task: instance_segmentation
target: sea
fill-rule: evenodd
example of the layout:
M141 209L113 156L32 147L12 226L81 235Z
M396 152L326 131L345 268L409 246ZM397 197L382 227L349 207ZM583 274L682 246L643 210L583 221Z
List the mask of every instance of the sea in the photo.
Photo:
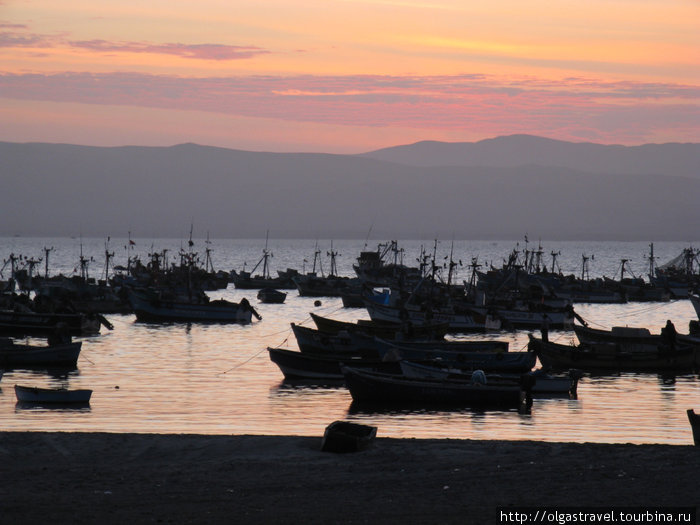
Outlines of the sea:
M0 427L6 431L30 431L282 435L322 436L326 426L337 419L377 426L379 437L523 440L613 443L693 444L686 409L700 409L700 379L697 374L671 375L640 373L585 374L579 384L577 398L536 398L528 414L516 410L432 409L368 409L355 406L348 391L340 384L286 382L277 366L270 361L267 347L298 348L289 323L314 327L308 313L349 321L369 318L365 309L343 307L340 298L304 298L291 289L283 305L258 304L255 290L238 290L230 283L227 289L207 293L212 297L237 301L246 296L263 317L249 325L147 324L136 322L134 315L106 315L115 328L84 338L77 369L63 374L39 370L6 370L0 382ZM253 270L267 248L272 272L293 268L303 272L311 271L317 251L316 272L328 272L331 252L335 252L339 275L353 276L352 266L361 250L375 250L382 240L294 239L208 239L188 239L68 238L0 237L1 279L8 279L10 254L35 261L35 273L79 275L81 255L88 262L88 274L98 280L105 277L105 252L114 253L109 266L126 265L127 257L138 255L145 263L149 253L166 251L169 263L179 262L178 252L194 250L204 264L208 250L214 270ZM499 267L513 250L542 250L542 262L550 269L556 253L556 271L577 275L619 277L624 258L626 275L647 276L652 242L601 242L529 240L524 239L508 241L433 240L397 240L403 264L417 266L421 252L435 253L437 261L447 264L451 256L457 262L455 282L469 281L472 262ZM681 333L697 317L688 299L659 303L630 303L618 305L577 304L574 309L594 327L630 326L645 327L656 333L670 318ZM14 384L44 387L88 388L93 390L90 406L74 409L18 406L14 392ZM528 331L502 332L454 336L458 339L495 339L508 341L512 350L524 350L527 344ZM668 263L686 248L700 245L698 241L652 243L656 264ZM550 331L550 340L567 343L575 341L574 332Z

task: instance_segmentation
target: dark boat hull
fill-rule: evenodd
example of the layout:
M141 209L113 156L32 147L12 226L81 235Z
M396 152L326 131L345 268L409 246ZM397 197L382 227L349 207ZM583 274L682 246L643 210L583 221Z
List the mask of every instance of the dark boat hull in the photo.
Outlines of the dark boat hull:
M457 406L464 407L519 407L525 398L520 386L493 386L476 384L464 381L449 381L417 380L391 374L370 373L346 367L342 369L345 376L346 385L350 391L354 402L361 403Z
M236 303L213 301L209 303L199 304L185 303L172 301L162 301L137 292L131 291L129 297L138 321L155 323L168 322L232 323L239 323L246 324L251 322L253 313L252 307L244 308Z
M651 350L630 352L624 350L617 344L608 342L592 343L583 343L578 346L556 344L542 341L530 335L529 348L537 354L543 366L561 370L575 368L582 370L644 371L656 372L663 371L695 370L699 363L698 347L693 346L679 346L672 352L663 348L655 348Z
M92 318L84 314L43 313L31 312L18 312L7 310L0 310L0 334L11 336L46 336L51 334L56 330L58 325L66 325L69 334L74 336L95 334L99 333L101 324L98 316Z
M15 391L18 402L25 403L50 404L88 404L91 398L92 390L86 389L73 390L59 389L48 389L15 385Z
M345 378L340 368L345 363L357 367L369 368L386 371L399 372L399 366L393 363L386 363L376 360L367 360L349 357L328 357L306 354L292 350L277 348L268 348L270 360L278 366L286 379L295 380L336 380L341 381Z
M12 344L13 345L0 344L0 365L7 368L20 367L75 367L81 350L81 342L70 343L51 346L40 346Z

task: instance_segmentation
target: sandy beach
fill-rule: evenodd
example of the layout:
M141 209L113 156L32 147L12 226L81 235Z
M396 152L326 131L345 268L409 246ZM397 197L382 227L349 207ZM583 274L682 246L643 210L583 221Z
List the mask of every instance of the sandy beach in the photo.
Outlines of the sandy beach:
M517 441L433 440L377 438L371 447L358 453L339 454L320 451L321 437L175 435L143 434L0 432L0 502L2 523L257 523L287 524L378 523L500 523L499 506L647 506L698 506L700 498L697 476L700 465L700 449L692 446L583 444Z

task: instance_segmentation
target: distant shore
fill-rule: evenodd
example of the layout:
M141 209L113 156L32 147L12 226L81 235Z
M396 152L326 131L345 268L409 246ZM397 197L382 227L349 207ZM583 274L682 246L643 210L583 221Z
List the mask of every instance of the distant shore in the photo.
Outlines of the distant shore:
M499 523L500 506L686 507L700 504L697 476L700 471L700 449L693 446L559 443L524 441L438 440L378 438L366 451L344 454L320 452L321 437L12 432L1 432L0 437L0 500L3 524L12 523L252 523L258 524L403 523Z

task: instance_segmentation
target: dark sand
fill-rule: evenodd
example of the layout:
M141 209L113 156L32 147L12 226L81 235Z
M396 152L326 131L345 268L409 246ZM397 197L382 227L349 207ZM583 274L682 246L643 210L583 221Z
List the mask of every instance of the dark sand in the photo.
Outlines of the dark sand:
M500 523L498 507L518 505L537 506L697 506L700 502L700 449L692 446L583 444L561 443L377 438L372 447L359 453L337 454L320 451L321 437L233 436L0 432L0 523L32 524L96 523L107 524L174 523L328 524L337 523Z

